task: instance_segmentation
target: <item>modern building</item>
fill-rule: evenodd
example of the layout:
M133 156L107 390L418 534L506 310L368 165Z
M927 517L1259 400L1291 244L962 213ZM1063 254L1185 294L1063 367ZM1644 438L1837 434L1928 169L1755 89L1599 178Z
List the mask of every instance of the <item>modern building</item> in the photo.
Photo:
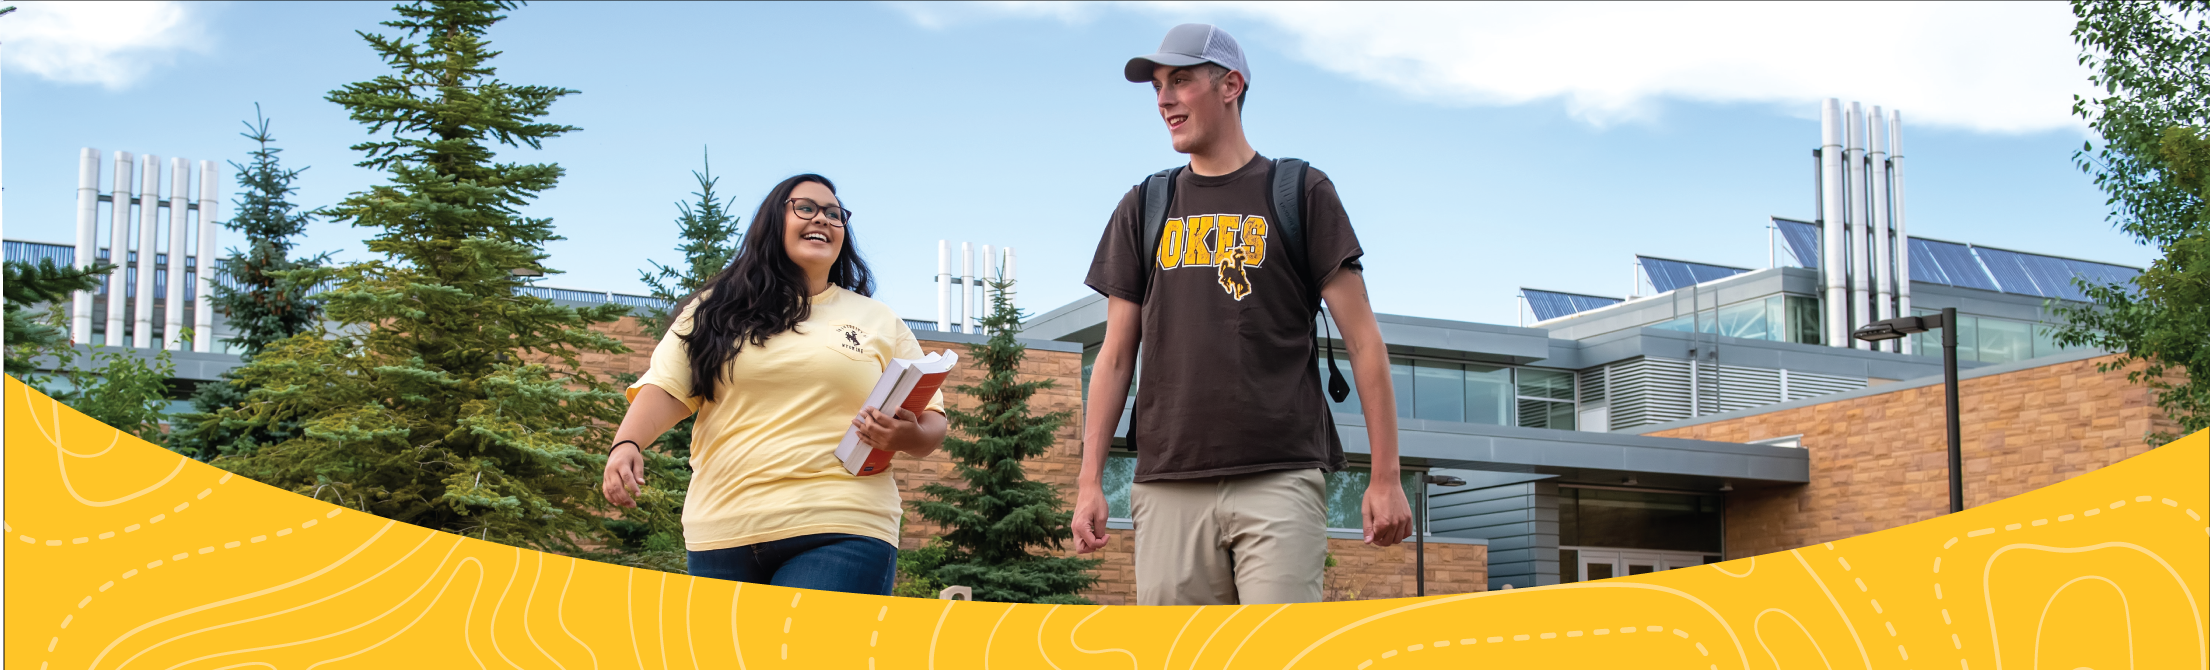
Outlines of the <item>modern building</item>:
M2047 334L2055 307L2085 299L2070 280L2120 281L2140 272L2119 265L1908 236L1903 221L1899 117L1842 115L1831 101L1820 160L1821 217L1766 221L1775 252L1768 268L1752 269L1646 256L1635 259L1635 288L1617 298L1522 288L1532 324L1498 325L1390 314L1377 316L1388 348L1408 491L1426 502L1429 584L1452 583L1437 574L1478 575L1478 581L1443 589L1525 587L1676 568L1781 549L1841 532L1781 509L1789 499L1832 502L1859 461L1816 452L1821 442L1877 451L1835 431L1844 418L1816 409L1876 401L1896 416L1939 404L1897 405L1893 400L1941 375L1940 348L1915 339L1874 346L1850 340L1848 330L1872 319L1953 308L1959 312L1959 367L1970 377L1993 379L2086 379L2080 365L2101 352L2066 350ZM1105 298L1093 295L1036 315L1022 325L1046 376L1065 374L1053 407L1078 410L1105 326ZM1355 552L1367 441L1360 397L1332 406L1354 468L1329 478L1330 518L1340 552ZM980 341L972 325L949 313L951 291L965 289L958 304L975 306L972 261L954 278L946 246L939 249L937 318L906 321L929 346L965 346ZM1134 454L1116 450L1107 469L1113 526L1127 529ZM1409 595L1395 555L1369 552L1354 558L1375 571L1360 597ZM237 358L220 351L176 353L180 388L214 379ZM645 296L530 286L522 290L566 304L658 305ZM67 264L85 246L7 241L8 260L51 258ZM1071 430L1037 471L1068 484L1078 439ZM652 343L626 321L613 327L638 352L608 371L641 371ZM2106 389L2125 412L2144 412L2140 398L2122 393L2122 372L2085 381ZM103 293L61 308L106 313ZM1430 487L1425 474L1464 479L1462 487ZM2066 402L2046 395L2017 400L2030 408ZM910 475L926 480L942 470L926 461ZM209 337L226 337L228 324L215 314ZM1109 559L1108 570L1125 570L1126 556Z

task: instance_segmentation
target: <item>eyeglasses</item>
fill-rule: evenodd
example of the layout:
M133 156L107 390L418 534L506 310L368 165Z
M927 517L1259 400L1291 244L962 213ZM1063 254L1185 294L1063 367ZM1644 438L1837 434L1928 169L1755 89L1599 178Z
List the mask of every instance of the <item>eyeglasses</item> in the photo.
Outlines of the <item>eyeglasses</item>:
M808 198L792 198L786 201L792 212L803 220L812 221L818 216L825 216L827 225L843 228L852 216L851 211L837 205L823 206Z

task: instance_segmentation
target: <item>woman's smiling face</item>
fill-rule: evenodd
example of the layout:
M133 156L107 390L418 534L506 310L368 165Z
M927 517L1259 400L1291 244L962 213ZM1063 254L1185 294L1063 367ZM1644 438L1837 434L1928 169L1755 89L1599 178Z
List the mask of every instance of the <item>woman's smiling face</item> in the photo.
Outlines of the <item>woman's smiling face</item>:
M792 192L794 202L786 203L784 210L783 243L789 258L812 276L825 278L839 257L843 246L845 234L841 221L832 220L826 208L841 206L835 194L822 184L815 182L805 182L797 185ZM810 200L815 210L810 220L800 215L800 208L807 205Z

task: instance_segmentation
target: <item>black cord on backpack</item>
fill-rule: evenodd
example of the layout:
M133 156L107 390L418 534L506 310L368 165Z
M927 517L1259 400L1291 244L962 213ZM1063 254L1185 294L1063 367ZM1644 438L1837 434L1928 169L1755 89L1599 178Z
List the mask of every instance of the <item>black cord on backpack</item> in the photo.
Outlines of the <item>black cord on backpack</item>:
M1326 362L1330 373L1328 383L1327 394L1338 404L1345 402L1351 391L1350 385L1343 380L1333 353L1332 341L1333 337L1332 328L1329 322L1333 319L1324 309L1321 314L1323 326L1327 328L1328 337L1322 340L1327 350Z

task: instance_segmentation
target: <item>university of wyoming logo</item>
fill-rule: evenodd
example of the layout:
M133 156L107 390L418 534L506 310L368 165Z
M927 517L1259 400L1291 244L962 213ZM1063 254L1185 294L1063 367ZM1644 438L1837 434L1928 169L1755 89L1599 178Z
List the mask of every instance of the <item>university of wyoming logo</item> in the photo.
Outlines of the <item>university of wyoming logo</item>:
M850 325L837 325L835 329L836 341L833 345L850 353L864 355L868 353L864 345L867 335L864 331Z
M1167 219L1155 253L1160 271L1191 267L1216 267L1217 283L1237 302L1250 295L1255 287L1247 269L1262 267L1266 259L1268 223L1264 217L1226 214Z

